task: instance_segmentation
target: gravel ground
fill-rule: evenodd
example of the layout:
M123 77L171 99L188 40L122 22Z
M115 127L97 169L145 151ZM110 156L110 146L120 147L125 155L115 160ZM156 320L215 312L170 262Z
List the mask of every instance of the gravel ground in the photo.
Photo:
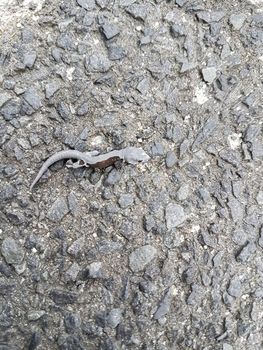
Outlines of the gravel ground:
M2 1L0 29L0 268L0 350L35 349L142 349L259 350L263 348L262 320L263 316L263 167L262 90L263 72L263 2L199 0L149 1L123 0L37 0L31 1ZM102 171L87 169L67 169L62 161L52 166L31 193L28 188L44 160L55 152L66 149L109 151L128 146L142 147L152 158L148 163L136 166L122 163Z

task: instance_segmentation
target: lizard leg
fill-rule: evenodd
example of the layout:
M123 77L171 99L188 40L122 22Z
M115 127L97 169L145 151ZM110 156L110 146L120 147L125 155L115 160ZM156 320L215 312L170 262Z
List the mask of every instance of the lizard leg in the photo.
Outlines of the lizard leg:
M87 164L87 163L82 160L78 160L75 162L71 161L73 160L68 160L66 163L66 167L68 168L72 168L76 169L82 167L86 166L85 167L89 166Z

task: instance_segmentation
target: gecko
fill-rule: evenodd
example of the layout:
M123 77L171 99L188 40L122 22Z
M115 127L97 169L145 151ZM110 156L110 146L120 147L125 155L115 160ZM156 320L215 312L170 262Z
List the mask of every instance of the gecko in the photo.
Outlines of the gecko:
M67 159L71 159L65 165L70 168L89 167L95 168L102 169L106 168L112 165L119 160L123 160L127 163L132 164L143 163L147 162L150 158L146 152L143 149L135 147L127 147L120 150L114 150L104 154L99 154L99 151L82 152L75 150L67 150L61 151L56 153L50 157L45 161L31 185L30 188L31 191L36 184L43 175L48 169L52 165L56 162L62 160ZM72 159L77 159L77 162L72 163Z

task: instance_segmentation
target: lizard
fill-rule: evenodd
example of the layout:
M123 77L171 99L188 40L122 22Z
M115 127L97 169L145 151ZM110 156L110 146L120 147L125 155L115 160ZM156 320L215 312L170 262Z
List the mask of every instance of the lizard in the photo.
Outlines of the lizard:
M132 147L127 147L120 150L114 150L104 154L101 154L97 151L86 152L82 152L75 150L64 150L56 153L50 157L45 161L31 185L30 188L31 191L36 184L43 175L48 169L52 165L56 162L61 160L68 159L77 159L77 162L67 161L66 166L70 168L89 167L95 168L102 169L106 168L112 165L118 160L123 160L130 164L136 164L141 162L143 163L147 162L150 158L144 150L140 148Z

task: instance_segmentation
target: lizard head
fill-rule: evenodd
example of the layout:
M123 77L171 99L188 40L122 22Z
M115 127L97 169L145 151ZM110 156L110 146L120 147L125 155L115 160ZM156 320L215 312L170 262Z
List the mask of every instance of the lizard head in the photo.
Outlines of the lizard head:
M147 162L150 158L144 150L140 148L132 147L128 147L123 150L123 159L128 163L132 164L143 163Z

